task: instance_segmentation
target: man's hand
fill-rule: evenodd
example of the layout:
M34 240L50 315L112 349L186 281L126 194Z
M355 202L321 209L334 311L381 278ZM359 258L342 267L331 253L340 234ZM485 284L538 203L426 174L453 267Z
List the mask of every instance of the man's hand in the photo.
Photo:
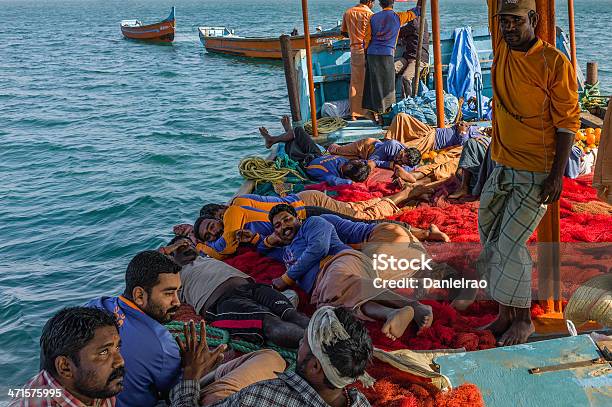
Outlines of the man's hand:
M377 166L375 162L371 160L368 160L367 163L370 168L370 170L374 170Z
M282 245L281 239L275 234L277 233L272 233L272 234L268 236L265 240L265 243L269 246L274 247L278 247Z
M290 288L290 286L280 277L279 277L272 280L272 285L275 289L279 291L283 291Z
M254 233L247 229L241 229L237 231L236 232L236 240L240 243L250 243L253 239L255 235L254 234Z
M216 349L211 352L208 347L206 339L206 334L204 320L199 323L200 331L200 338L198 342L197 337L195 323L192 321L184 324L184 329L185 343L179 337L175 337L180 349L184 369L183 378L186 380L199 380L206 374L213 370L218 363L223 360L223 352L227 349L225 344L219 345Z
M394 177L398 178L409 183L414 183L418 180L416 178L402 167L398 165L395 165L394 170Z
M550 204L556 202L560 197L562 191L563 183L563 177L550 174L546 179L542 185L542 191L540 197L540 203L545 204Z
M182 236L189 237L193 232L193 226L189 224L178 224L180 225L176 225L173 227L173 231L176 236Z
M173 254L179 249L183 247L190 246L190 242L187 237L183 239L181 239L174 243L168 246L163 247L163 253L169 255Z

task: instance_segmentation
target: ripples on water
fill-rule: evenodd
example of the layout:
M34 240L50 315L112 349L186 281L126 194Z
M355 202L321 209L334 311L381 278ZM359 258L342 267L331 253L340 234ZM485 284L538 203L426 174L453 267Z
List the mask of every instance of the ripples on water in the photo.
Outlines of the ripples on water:
M245 35L277 35L302 24L299 0L170 1L154 0L97 2L78 0L46 2L27 0L0 0L4 24L0 32L0 182L0 271L0 401L5 397L7 387L18 387L37 371L39 330L50 315L63 306L78 305L95 296L117 294L122 288L125 265L137 251L156 247L168 239L172 224L192 221L203 201L224 201L242 184L235 166L244 154L266 154L256 130L261 124L279 132L278 117L288 111L281 64L206 54L198 40L197 25L226 25ZM601 76L611 81L609 47L606 36L612 2L577 2L579 58L600 60ZM177 6L178 34L172 47L126 41L121 37L118 22L126 17L154 21L164 18L173 4ZM442 1L443 28L486 25L486 9L480 0L447 1ZM310 0L312 25L333 26L352 1Z

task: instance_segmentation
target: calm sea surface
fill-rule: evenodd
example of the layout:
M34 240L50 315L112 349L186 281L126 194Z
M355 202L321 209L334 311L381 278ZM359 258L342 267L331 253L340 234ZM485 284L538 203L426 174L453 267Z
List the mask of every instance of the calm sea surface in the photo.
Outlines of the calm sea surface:
M226 201L242 182L236 167L242 155L266 153L256 130L261 124L279 132L278 117L288 112L282 65L206 54L197 37L197 25L225 25L244 35L278 35L302 24L299 0L90 0L0 0L0 237L0 405L9 388L19 387L37 371L39 332L49 316L64 306L79 305L96 296L117 294L122 288L124 270L130 258L140 250L155 248L168 239L173 223L193 221L202 202ZM598 60L604 87L612 91L612 50L609 40L612 0L576 0L578 56L583 67L587 60ZM153 22L167 16L172 5L177 6L178 32L173 46L143 44L122 39L118 23L121 19L136 18ZM441 0L442 27L447 30L462 25L485 26L486 8L482 0ZM333 26L353 0L310 0L310 21L314 25ZM566 25L566 13L560 10L557 24ZM406 10L406 3L396 8Z

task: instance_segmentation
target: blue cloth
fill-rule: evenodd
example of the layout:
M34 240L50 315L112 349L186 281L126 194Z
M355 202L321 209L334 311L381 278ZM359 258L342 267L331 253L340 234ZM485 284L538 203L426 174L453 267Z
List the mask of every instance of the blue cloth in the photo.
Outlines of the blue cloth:
M370 19L371 31L371 40L366 51L368 55L381 55L394 56L395 52L395 49L400 28L400 17L392 10L383 10L372 15Z
M342 178L341 167L350 161L343 157L331 155L323 155L325 156L318 157L312 160L305 169L308 176L319 182L327 182L329 185L334 186L348 184L346 185L352 184L352 180Z
M573 145L569 157L568 163L566 167L564 175L572 179L577 178L580 174L580 166L582 154L582 150L575 145Z
M320 263L325 257L333 255L350 248L341 241L333 225L321 217L317 216L313 216L308 218L302 225L290 245L286 246L284 250L283 260L287 269L287 275L294 280L305 292L310 293L312 290L318 274L320 270Z
M442 128L436 128L436 134L435 138L434 149L437 150L455 146L462 145L469 139L483 136L483 134L479 132L478 127L474 126L469 126L468 133L463 135L458 132L456 126L452 127Z
M463 120L468 121L479 120L478 115L477 102L475 98L471 99L462 105ZM491 100L487 96L481 95L483 118L485 120L492 120L492 107L490 102Z
M367 159L374 161L377 167L389 169L393 169L390 162L395 161L395 156L406 148L403 144L396 140L383 140L375 143L373 153ZM404 169L409 172L414 170L417 167L404 166Z
M319 217L323 218L334 226L338 236L341 241L346 244L359 244L367 241L377 224L371 223L358 222L344 219L336 215L324 214Z
M393 118L400 112L405 113L417 119L422 122L433 126L437 126L436 105L436 101L435 90L430 90L414 98L408 97L394 104L388 114L384 115L385 123L390 124ZM459 108L458 99L453 95L445 92L444 97L444 111L445 121L447 124L454 123L458 113Z
M122 297L102 297L89 302L86 306L105 310L114 315L119 326L119 333L121 340L121 353L125 361L125 368L124 389L117 397L117 407L146 407L153 406L158 402L157 393L167 394L181 378L181 360L179 348L174 338L164 326L140 310L132 303Z
M448 92L459 98L463 97L465 101L476 95L474 86L475 82L474 74L481 73L481 68L476 48L473 40L471 27L461 27L454 30L454 46L449 63L448 71L447 86Z

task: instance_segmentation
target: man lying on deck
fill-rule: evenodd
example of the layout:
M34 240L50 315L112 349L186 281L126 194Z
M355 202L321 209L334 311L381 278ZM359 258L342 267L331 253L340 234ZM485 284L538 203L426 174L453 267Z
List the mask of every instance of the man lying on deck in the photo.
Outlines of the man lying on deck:
M372 386L373 380L365 371L373 353L372 342L365 327L348 311L342 308L322 307L315 312L301 342L298 352L295 372L279 373L278 378L253 384L229 397L214 407L292 407L369 407L370 405L365 396L355 387L346 387L359 380L366 386Z
M319 308L325 305L338 306L354 309L359 317L365 320L385 321L381 331L392 340L401 337L415 315L414 302L389 290L375 287L372 281L377 277L370 258L361 252L352 249L341 241L333 225L321 217L312 217L303 222L298 219L296 211L290 205L280 204L271 209L269 216L274 228L274 233L259 243L258 248L262 253L277 257L281 256L287 268L286 274L273 280L274 287L282 291L293 286L298 286L307 293L311 294L311 303ZM432 321L424 318L416 322L424 324ZM282 248L280 254L277 248Z
M165 247L160 250L171 256L182 268L180 273L181 287L179 298L184 302L194 307L196 313L204 317L210 325L227 330L233 335L255 342L262 343L267 340L279 346L289 348L297 348L309 321L308 317L298 312L285 296L268 285L255 283L251 277L226 263L212 258L199 256L188 238L176 237Z
M381 168L394 170L395 166L398 166L409 172L415 169L421 161L421 154L419 150L413 147L407 147L395 140L381 140L374 138L367 138L343 145L332 144L327 148L330 154L342 156L351 159L361 159L368 160L368 164L372 168Z
M281 122L286 133L273 137L264 126L258 129L265 141L266 149L279 142L284 142L286 154L293 160L299 163L309 177L316 181L325 182L333 186L351 184L355 182L364 182L370 174L370 168L364 160L350 160L342 157L323 155L321 147L317 145L302 127L291 128L289 116L282 116Z
M145 251L138 254L130 261L125 274L126 286L123 295L116 297L103 297L89 302L88 306L105 310L113 314L117 322L125 364L124 390L117 396L118 405L152 407L160 400L166 399L172 388L179 383L181 376L181 354L177 343L163 324L169 322L180 305L178 294L181 285L179 272L181 267L169 257L157 251ZM270 351L249 356L259 359L254 365L259 366L259 370L240 368L240 364L252 359L243 359L231 365L231 369L222 369L213 377L213 382L203 389L203 400L208 404L221 400L231 394L228 390L226 373L230 377L233 391L257 381L275 377L275 371L282 371L285 367L285 363L279 355ZM215 361L220 361L226 345L220 345L210 356Z
M353 220L361 220L372 221L386 218L400 212L399 206L403 202L419 195L429 190L422 187L407 186L401 192L382 198L375 198L365 201L348 203L335 200L322 192L311 190L303 191L283 198L250 194L240 195L233 199L229 206L214 204L205 205L202 209L199 217L192 228L181 225L175 227L175 233L187 236L193 231L197 244L196 249L203 254L218 259L223 259L235 253L240 243L245 243L236 233L241 230L246 229L252 233L252 241L245 242L256 245L260 239L274 233L268 218L269 209L280 203L285 203L294 207L301 219L326 213L333 214ZM428 240L428 232L415 228L414 232L419 239Z

